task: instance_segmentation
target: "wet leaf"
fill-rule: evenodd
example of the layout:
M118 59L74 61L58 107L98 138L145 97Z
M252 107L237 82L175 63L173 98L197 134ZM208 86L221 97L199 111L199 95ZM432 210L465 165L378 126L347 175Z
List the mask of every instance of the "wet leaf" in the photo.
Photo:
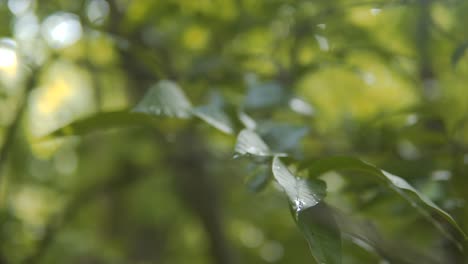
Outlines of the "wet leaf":
M205 106L195 107L191 113L207 123L223 132L229 134L233 134L234 130L233 125L229 117L221 108L215 105L209 105Z
M285 97L285 93L282 87L278 83L274 82L267 82L269 83L251 85L248 90L244 103L245 108L250 109L262 109L272 107L279 105L284 101Z
M259 135L260 133L268 144L273 150L281 152L285 152L292 151L296 149L299 143L309 132L309 128L305 126L301 126L282 123L266 122L258 126Z
M259 156L272 156L273 154L269 148L260 136L252 130L244 129L239 133L235 147L235 153L239 155L245 155L249 154Z
M162 80L150 88L150 89L133 110L133 111L151 115L184 118L189 118L191 115L191 103L186 97L182 89L174 82L166 80Z
M315 179L306 179L294 176L289 170L281 161L279 157L275 156L273 160L272 169L275 180L278 182L288 197L296 213L316 205L326 196L326 187L325 182Z
M300 212L297 217L297 224L307 241L309 245L312 254L318 263L323 264L337 264L342 263L341 234L340 230L335 220L332 210L324 203L320 203L315 206L306 209Z
M275 156L273 160L272 171L275 179L282 188L288 197L297 224L303 234L308 242L312 254L318 263L323 263L330 264L341 263L341 235L332 213L326 205L321 202L326 194L326 187L325 182L315 179L306 179L294 176L289 170L281 161L279 157Z

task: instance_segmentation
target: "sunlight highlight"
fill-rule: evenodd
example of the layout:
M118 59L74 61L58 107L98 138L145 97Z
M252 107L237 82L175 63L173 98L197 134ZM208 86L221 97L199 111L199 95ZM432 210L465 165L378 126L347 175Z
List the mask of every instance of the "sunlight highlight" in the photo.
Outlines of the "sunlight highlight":
M94 104L92 87L88 74L80 68L69 62L62 61L54 64L49 68L41 80L38 88L33 91L30 98L30 109L29 120L30 118L29 128L32 138L41 137L81 116L85 115L93 111ZM33 151L36 152L33 146Z
M92 0L88 2L86 13L88 18L90 22L100 25L104 22L109 13L110 9L109 4L104 0Z
M53 81L45 92L39 99L37 108L40 113L45 114L49 114L55 112L62 106L64 101L65 101L71 96L72 92L70 85L62 77Z
M31 0L9 0L7 4L10 11L17 16L22 14L28 10L31 6Z
M16 45L14 41L9 39L0 39L0 71L6 73L6 74L11 76L16 74L18 67L18 58L16 53L15 48Z
M24 186L11 196L11 201L14 207L13 212L15 216L29 226L40 227L44 225L51 214L60 207L60 201L55 194L46 189L29 185L31 186Z
M70 13L58 12L46 18L42 26L42 32L44 37L49 45L53 48L58 49L66 47L71 45L77 42L81 38L82 32L82 28L78 18L76 15Z
M198 26L192 26L184 33L183 40L185 45L189 48L195 50L200 50L204 48L207 44L209 39L209 33L205 28Z

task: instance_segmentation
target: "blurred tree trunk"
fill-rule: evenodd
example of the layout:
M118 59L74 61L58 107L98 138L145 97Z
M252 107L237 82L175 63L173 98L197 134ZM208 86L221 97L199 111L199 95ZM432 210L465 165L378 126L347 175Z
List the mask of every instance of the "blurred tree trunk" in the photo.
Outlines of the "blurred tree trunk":
M441 92L439 85L438 87L437 75L432 64L431 47L431 27L433 23L431 15L431 11L433 0L419 0L419 16L417 22L416 33L416 47L419 53L419 76L422 87L421 91L424 104L432 104L438 100ZM444 258L447 263L460 264L465 263L464 254L451 239L446 238L442 242L442 247L444 248L445 254ZM435 132L443 134L448 132L446 125L439 116L431 116L424 123L426 129ZM463 177L456 165L452 169L452 173L455 179L451 182L456 183L458 178ZM450 234L461 242L464 239L459 239L457 232L454 229ZM456 190L460 187L453 186L451 191L456 195L460 193ZM455 155L452 162L456 164L458 157ZM451 226L445 225L448 230L452 230ZM450 212L457 218L457 212Z
M175 188L186 207L199 218L210 244L210 254L214 263L219 264L230 264L235 263L224 229L222 215L222 198L215 180L208 170L208 162L211 158L202 139L193 126L190 126L179 134L174 145L171 148L171 153L168 157L168 162L173 172L174 182ZM228 175L217 175L225 177Z

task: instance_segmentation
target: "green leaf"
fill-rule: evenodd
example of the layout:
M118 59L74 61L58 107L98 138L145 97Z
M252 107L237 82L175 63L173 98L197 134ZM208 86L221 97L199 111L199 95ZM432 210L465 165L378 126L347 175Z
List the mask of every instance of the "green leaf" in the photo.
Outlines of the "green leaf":
M157 84L153 85L143 98L132 111L143 113L151 115L183 118L189 118L191 115L191 104L180 87L174 82L166 80L161 80Z
M273 156L273 154L269 148L260 136L252 130L244 129L238 135L235 147L235 153L239 155L245 155L249 154L259 156Z
M393 263L415 263L440 264L442 262L437 254L426 253L422 253L408 245L403 241L390 241L385 239L371 220L352 217L342 212L335 208L329 208L333 211L334 217L340 229L342 234L351 239L352 242L373 254L378 254L381 258Z
M254 192L258 192L264 189L267 185L272 177L272 172L270 164L263 164L259 165L253 164L255 165L255 169L252 176L248 179L247 183L247 187L250 191Z
M306 179L294 176L289 170L281 161L279 157L275 156L273 160L272 171L275 179L289 198L290 204L295 215L295 219L298 226L308 242L311 252L318 263L333 264L337 264L341 263L341 234L331 211L325 204L321 203L326 194L326 187L325 182L315 179Z
M299 213L297 219L297 224L307 241L311 251L317 263L324 264L338 264L342 263L341 234L340 230L335 220L332 210L324 203L321 203L304 210Z
M256 84L249 86L248 92L244 102L245 109L262 109L272 107L279 105L284 102L285 98L285 93L282 87L278 83L274 82L270 82L262 84Z
M257 124L255 120L244 112L239 112L238 115L238 117L240 121L244 126L244 127L248 129L253 130L256 128Z
M468 41L467 41L458 46L453 53L451 59L452 67L454 67L455 68L458 63L459 62L462 57L463 59L464 53L465 55L467 48L468 50Z
M283 164L278 156L275 156L273 160L272 171L275 179L282 188L288 197L296 213L316 205L326 196L326 187L325 182L315 179L306 179L297 177L291 173L287 167Z
M317 160L308 166L310 177L316 177L328 171L337 170L345 170L345 169L362 171L375 176L400 195L419 211L424 216L443 232L445 235L449 235L431 215L433 213L437 214L447 221L459 231L460 235L467 239L466 235L453 218L447 213L418 191L402 178L398 177L378 168L373 165L355 158L349 157L330 157Z
M234 130L233 125L229 117L223 112L221 108L215 105L208 105L204 106L197 107L192 110L192 113L197 117L214 127L227 134L233 134Z
M305 137L309 132L309 128L305 126L301 126L282 123L270 122L266 122L259 125L257 129L259 133L273 150L283 152L292 151L296 149L301 139Z
M75 121L48 134L47 136L57 137L64 136L79 136L98 131L114 128L119 128L131 126L145 125L146 124L151 123L151 118L146 115L138 113L134 113L127 111L117 111L115 112L100 112L90 116Z

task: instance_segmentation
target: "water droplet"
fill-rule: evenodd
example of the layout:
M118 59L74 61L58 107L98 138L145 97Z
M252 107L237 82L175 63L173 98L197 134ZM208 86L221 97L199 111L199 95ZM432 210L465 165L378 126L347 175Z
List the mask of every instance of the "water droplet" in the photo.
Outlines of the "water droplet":
M253 146L248 146L246 149L247 152L252 153L260 152L262 151Z
M302 200L298 199L297 199L293 202L295 203L295 207L296 213L298 213L302 210L304 209L305 204Z

